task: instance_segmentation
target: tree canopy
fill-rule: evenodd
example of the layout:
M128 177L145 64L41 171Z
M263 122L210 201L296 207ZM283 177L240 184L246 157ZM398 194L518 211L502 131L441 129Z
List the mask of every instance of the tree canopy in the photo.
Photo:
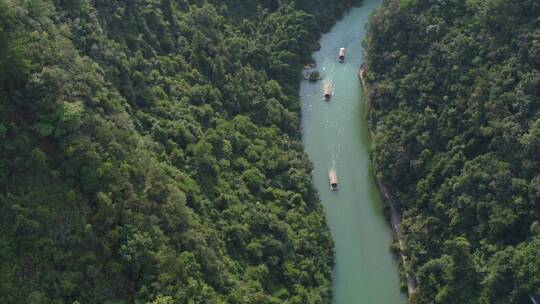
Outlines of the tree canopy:
M303 67L319 35L350 5L351 1L140 0L136 1L66 0L0 0L0 293L3 303L157 303L325 303L329 302L332 259L332 241L310 177L311 166L302 148L299 133L299 107L297 88Z
M540 160L539 156L540 131L540 5L534 1L505 1L493 0L471 1L445 0L441 1L387 0L372 18L365 44L367 51L367 80L369 84L369 124L376 134L372 150L372 156L381 178L394 194L402 212L405 250L410 259L405 268L415 275L418 287L412 303L529 303L529 295L540 291L539 223L540 219Z

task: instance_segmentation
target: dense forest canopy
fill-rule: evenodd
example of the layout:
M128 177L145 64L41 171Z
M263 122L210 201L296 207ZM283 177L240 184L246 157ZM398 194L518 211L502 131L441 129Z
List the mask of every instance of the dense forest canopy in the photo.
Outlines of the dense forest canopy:
M402 211L406 253L411 259L404 269L416 275L417 287L412 303L438 303L530 303L529 295L540 292L540 2L527 0L510 1L498 0L387 0L371 19L367 41L367 80L370 85L369 98L370 103L369 122L376 133L372 154L379 175L394 193Z
M296 93L300 69L308 59L318 37L352 2L348 0L317 1L297 0L135 0L0 0L0 293L3 303L162 303L329 303L333 245L310 176L311 166L302 149L299 133L299 104Z

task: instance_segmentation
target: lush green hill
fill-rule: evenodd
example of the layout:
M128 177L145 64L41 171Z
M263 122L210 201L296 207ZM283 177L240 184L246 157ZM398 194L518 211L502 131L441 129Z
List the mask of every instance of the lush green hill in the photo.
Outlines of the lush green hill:
M537 1L469 0L421 1L417 0L397 1L386 1L371 20L367 42L367 78L371 86L369 122L377 134L372 151L373 158L385 183L397 197L403 216L406 250L411 262L406 267L416 276L418 287L412 303L529 303L528 294L540 291L540 5Z
M329 302L333 245L310 176L311 166L302 149L299 134L299 103L296 96L300 69L309 56L319 34L345 10L350 1L254 0L140 0L134 1L72 0L0 0L0 294L2 303L323 303Z

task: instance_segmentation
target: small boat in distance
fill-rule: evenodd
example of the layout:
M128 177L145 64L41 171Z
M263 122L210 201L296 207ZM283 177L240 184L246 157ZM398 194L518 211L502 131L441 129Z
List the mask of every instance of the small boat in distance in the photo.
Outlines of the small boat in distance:
M324 100L329 101L332 95L332 84L329 82L325 82L323 88L323 94Z
M329 172L329 177L330 189L333 191L337 191L338 189L337 173L335 169L331 169Z
M339 62L344 62L345 60L346 50L345 48L341 48L340 47L339 52L338 58Z

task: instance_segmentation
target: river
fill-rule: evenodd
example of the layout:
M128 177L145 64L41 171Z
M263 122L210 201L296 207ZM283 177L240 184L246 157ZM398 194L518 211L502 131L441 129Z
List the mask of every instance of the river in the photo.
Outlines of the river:
M357 76L358 70L363 60L361 43L366 34L365 27L371 13L379 4L381 0L366 0L360 7L354 8L327 33L323 35L320 41L322 48L313 55L324 80L314 83L303 81L301 87L303 140L306 151L314 165L313 178L325 211L327 221L335 243L335 267L333 273L333 304L392 304L407 303L406 296L400 292L397 260L389 250L392 240L392 231L383 214L383 203L374 179L368 152L370 141L364 111L362 89ZM333 192L329 188L328 169L336 167L340 190ZM323 84L326 80L333 83L333 95L329 103L323 100ZM348 50L345 64L337 61L338 51L342 46Z

